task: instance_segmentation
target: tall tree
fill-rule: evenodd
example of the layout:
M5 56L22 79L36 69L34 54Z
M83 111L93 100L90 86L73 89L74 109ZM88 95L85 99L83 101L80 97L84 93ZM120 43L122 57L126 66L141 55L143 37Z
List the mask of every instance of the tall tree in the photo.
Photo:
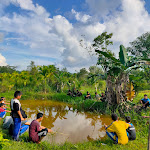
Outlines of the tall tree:
M131 56L128 56L127 52L123 45L120 46L119 59L115 58L111 52L110 51L106 51L106 49L102 50L100 45L100 51L96 46L95 51L98 55L99 53L98 64L100 65L104 68L107 80L106 79L107 87L107 100L109 104L113 104L115 105L120 103L121 102L126 101L126 95L125 95L127 88L127 81L129 81L129 74L132 69L140 68L142 63L144 62L143 58L139 58ZM95 41L99 44L103 44L103 42ZM101 41L101 38L97 39ZM105 59L101 59L102 56ZM96 43L92 44L95 45L95 44ZM110 43L109 41L108 43Z
M131 53L133 55L138 57L149 58L150 60L150 32L148 32L144 34L137 38L135 41L131 42L130 43L131 46L127 48L127 51Z

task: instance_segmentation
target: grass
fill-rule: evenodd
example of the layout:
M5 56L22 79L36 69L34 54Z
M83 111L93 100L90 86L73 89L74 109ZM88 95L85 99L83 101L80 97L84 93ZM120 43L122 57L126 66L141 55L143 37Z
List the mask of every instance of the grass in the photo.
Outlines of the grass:
M35 149L40 150L52 150L50 149L57 150L100 150L98 149L105 150L133 150L131 149L138 150L145 150L147 149L148 137L148 127L149 125L147 123L148 119L144 119L140 116L143 115L149 115L149 108L148 110L144 110L138 113L134 112L134 110L128 112L127 111L125 115L129 115L132 119L132 123L135 125L137 134L137 138L135 141L131 141L126 145L114 145L111 140L108 139L108 138L104 141L98 141L100 140L95 141L79 143L76 144L66 143L62 145L54 144L50 144L47 142L42 142L38 145L33 143L27 142L28 137L28 133L25 134L21 137L22 141L20 142L16 142L11 140L6 131L2 130L4 138L10 139L9 143L5 144L2 149L5 150L31 150ZM23 99L30 98L32 99L37 97L38 99L41 98L53 99L58 101L62 101L75 105L79 104L78 105L83 103L83 99L81 98L71 98L62 93L60 94L46 94L45 93L44 98L42 93L37 93L33 95L31 94L33 93L28 93L25 95L24 93ZM134 97L133 103L138 104L140 99L142 99L144 94L148 94L148 97L150 97L150 91L142 91L140 92L139 92L135 98ZM93 102L92 100L87 100L89 101L84 101L84 109L89 108ZM7 93L3 94L1 95L4 96L8 99L12 99L13 92L9 92L11 93ZM103 103L97 103L95 107L102 107L101 104ZM96 106L99 104L101 106ZM103 145L103 143L105 144L107 145Z

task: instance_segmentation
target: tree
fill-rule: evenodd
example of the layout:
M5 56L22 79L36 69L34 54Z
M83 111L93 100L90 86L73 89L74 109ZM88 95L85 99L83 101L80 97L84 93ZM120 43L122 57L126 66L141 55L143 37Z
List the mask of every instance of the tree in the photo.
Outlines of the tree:
M97 92L98 86L102 83L100 82L104 76L104 73L102 69L97 67L98 66L93 66L89 67L90 74L89 72L88 76L88 83L90 83L90 84L95 86L95 89Z
M54 65L44 66L45 65L39 67L39 72L43 77L44 92L46 93L47 91L47 83L50 83L50 79L55 76L54 75L54 74L57 70L55 66Z
M38 72L38 68L36 66L34 61L31 61L31 62L29 66L27 66L27 70L29 71L31 75L36 75Z
M0 66L0 73L12 73L16 71L16 66L12 66L6 65L8 66Z
M148 32L144 34L137 38L135 41L131 42L130 43L131 46L127 48L127 51L131 53L133 55L139 57L146 58L150 58L150 32Z
M142 58L139 58L131 56L128 56L127 52L124 46L122 45L120 46L119 59L115 58L111 52L104 49L104 52L103 49L99 50L97 49L98 45L97 45L95 49L95 51L98 55L99 54L98 60L98 64L102 66L104 68L106 76L107 90L107 95L106 95L108 103L111 104L115 105L120 103L124 101L126 101L126 95L125 95L127 88L127 81L129 81L129 77L130 71L134 69L141 68L142 66L140 65L146 61ZM95 41L100 44L104 42L101 42ZM101 48L101 46L98 47ZM103 59L100 58L103 57ZM94 43L93 45L95 45ZM101 38L100 39L101 41Z
M88 72L86 69L87 68L84 68L80 69L80 70L77 74L77 78L80 80L85 80L87 78Z

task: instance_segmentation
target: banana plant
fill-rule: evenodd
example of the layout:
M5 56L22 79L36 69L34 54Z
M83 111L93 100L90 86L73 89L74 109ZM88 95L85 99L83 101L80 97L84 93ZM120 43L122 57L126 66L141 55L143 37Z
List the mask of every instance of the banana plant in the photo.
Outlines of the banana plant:
M107 69L104 70L106 70L107 86L109 92L107 92L108 94L108 99L109 103L116 103L118 104L126 100L126 96L124 93L126 93L127 89L127 84L129 81L129 75L131 71L131 70L135 69L142 68L144 63L150 61L147 59L140 58L138 57L128 56L127 52L124 46L120 44L120 48L119 57L118 59L114 57L112 53L109 52L96 49L95 52L99 54L98 64ZM108 63L101 61L101 56L105 57ZM121 87L124 86L124 88ZM112 96L113 94L113 98ZM125 96L123 96L124 94Z

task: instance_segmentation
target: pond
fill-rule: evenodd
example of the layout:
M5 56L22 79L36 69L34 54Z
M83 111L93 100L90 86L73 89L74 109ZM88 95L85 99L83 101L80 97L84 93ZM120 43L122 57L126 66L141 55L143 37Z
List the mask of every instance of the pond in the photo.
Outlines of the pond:
M43 140L47 141L51 143L57 143L59 144L67 142L75 143L80 142L88 141L105 138L106 135L104 127L104 124L109 124L112 122L110 118L110 116L93 114L85 112L78 112L77 110L73 110L73 108L69 105L65 103L58 102L46 100L23 100L21 101L22 107L26 112L31 121L34 119L36 119L36 115L38 112L42 112L44 114L44 118L41 124L41 125L51 129L56 132L54 135L48 134Z

